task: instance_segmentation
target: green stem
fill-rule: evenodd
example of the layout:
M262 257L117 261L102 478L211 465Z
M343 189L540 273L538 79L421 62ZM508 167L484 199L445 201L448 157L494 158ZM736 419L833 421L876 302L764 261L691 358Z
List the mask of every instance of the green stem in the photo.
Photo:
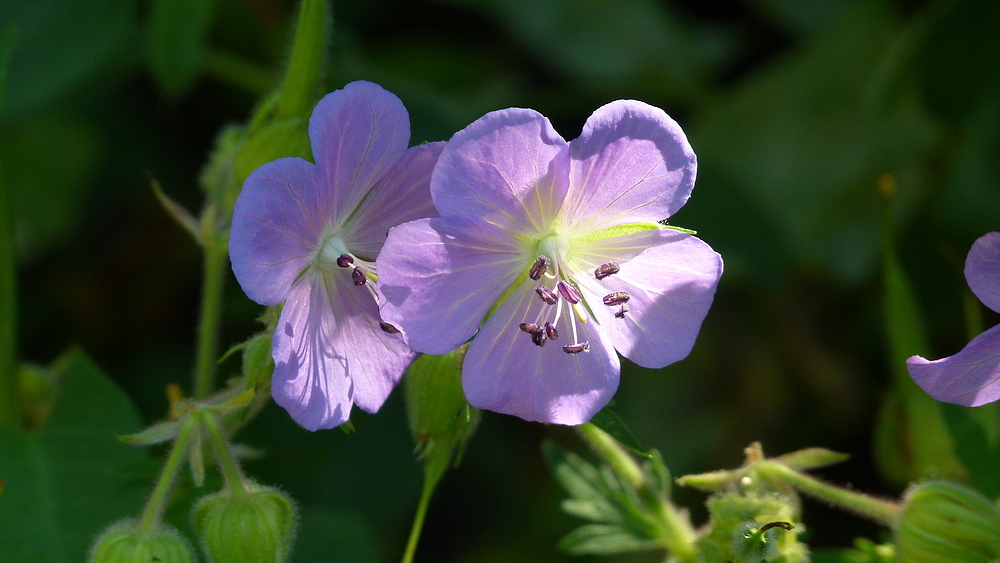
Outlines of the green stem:
M188 442L198 425L197 419L190 415L185 421L175 441L172 449L166 461L160 477L154 488L153 492L142 513L139 525L139 535L149 534L159 522L165 507L168 494L187 451Z
M218 334L221 323L222 302L228 255L225 245L218 243L214 237L205 236L204 253L203 290L199 321L197 351L194 378L194 394L196 398L204 398L213 392L215 387L215 374L218 357Z
M824 483L808 475L795 470L781 463L770 460L761 460L754 465L761 477L790 485L810 496L871 519L890 528L896 520L901 509L899 505L893 502L879 499Z
M228 487L233 497L238 498L246 497L247 493L244 483L243 476L232 454L227 440L222 431L215 414L207 410L201 410L199 414L214 444L220 468L225 478Z
M402 561L402 563L412 563L416 550L431 497L436 485L436 480L429 479L425 474L425 479L421 496Z
M17 305L17 264L14 238L13 217L10 198L6 186L0 176L0 424L14 425L19 422L19 410L16 329Z
M297 116L308 117L315 104L319 88L328 40L330 35L329 8L329 0L302 0L297 17L292 47L284 77L280 89L281 95L277 110L277 118L286 119Z
M576 427L577 431L591 447L612 469L619 478L632 485L643 502L658 519L663 543L673 556L687 562L697 561L697 552L694 546L696 535L691 525L669 500L660 496L650 485L642 469L632 456L611 436L590 422Z

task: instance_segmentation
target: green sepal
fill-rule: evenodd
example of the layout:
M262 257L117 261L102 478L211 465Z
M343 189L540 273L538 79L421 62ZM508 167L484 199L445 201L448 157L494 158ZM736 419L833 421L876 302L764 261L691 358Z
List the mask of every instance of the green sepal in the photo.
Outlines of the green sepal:
M622 418L608 407L604 407L589 421L614 438L620 443L634 453L647 459L652 459L652 454L645 449L627 426Z
M199 245L203 245L202 232L197 219L185 208L171 199L163 191L159 183L156 179L151 179L151 186L154 193L158 200L171 217L186 231L192 236Z
M140 446L150 445L164 442L172 440L178 436L183 425L183 420L173 420L154 424L143 430L134 434L116 436L117 439L128 444Z
M811 470L847 461L850 457L849 455L822 448L808 448L783 455L774 460L796 470L805 471Z
M192 511L192 520L204 550L212 563L281 563L287 560L293 544L297 516L294 505L288 496L277 490L247 483L250 489L241 495L232 494L228 489L208 496L199 501Z

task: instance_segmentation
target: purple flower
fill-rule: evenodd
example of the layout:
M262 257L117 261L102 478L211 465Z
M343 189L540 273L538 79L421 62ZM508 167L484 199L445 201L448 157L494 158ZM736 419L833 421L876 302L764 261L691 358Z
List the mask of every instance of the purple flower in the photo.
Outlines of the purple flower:
M616 351L644 367L663 367L688 355L713 298L722 269L721 257L697 237L655 223L673 214L687 201L695 180L696 159L680 127L661 110L636 101L617 101L600 108L589 118L579 138L567 144L542 115L526 108L491 112L453 136L442 153L431 179L431 195L441 217L410 222L393 229L378 260L383 318L406 331L413 349L434 355L454 349L475 335L464 359L463 386L471 405L536 421L569 424L584 423L609 401L617 388L620 368Z
M910 357L906 362L911 376L920 387L937 400L962 405L975 407L1000 399L1000 324L979 335L957 354L933 362L919 356ZM968 284L976 296L990 309L1000 312L1000 233L991 232L978 239L973 245L966 260L965 273Z
M375 261L390 227L405 221L437 215L429 194L430 173L445 143L427 144L407 149L410 121L399 98L370 82L354 82L324 97L316 106L309 122L309 134L316 165L299 158L283 158L259 167L247 179L236 202L230 238L230 255L235 275L248 297L263 305L284 304L273 338L272 351L275 363L272 391L275 400L301 425L310 430L335 427L347 420L353 403L369 412L377 412L414 357L398 330L380 320L375 288Z

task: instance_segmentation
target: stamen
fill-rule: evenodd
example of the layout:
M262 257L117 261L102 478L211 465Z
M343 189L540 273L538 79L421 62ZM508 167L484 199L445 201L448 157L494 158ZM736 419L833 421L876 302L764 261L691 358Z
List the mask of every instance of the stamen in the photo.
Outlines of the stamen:
M603 297L603 303L607 306L615 306L623 304L627 302L630 298L630 294L626 292L613 292Z
M594 274L597 280L602 280L614 274L617 274L620 270L620 266L618 263L611 262L602 265L595 269Z
M557 283L557 288L562 297L570 303L575 305L581 301L582 296L578 290L573 286L565 281L561 280Z
M541 347L545 345L546 339L546 335L544 331L538 331L540 332L532 333L531 336L532 341L536 346Z
M562 346L565 353L572 354L576 354L582 352L588 352L590 347L588 340L580 343L569 345Z
M536 258L529 271L529 277L533 280L539 280L543 274L547 272L550 263L550 259L543 255L541 255Z
M520 323L519 327L522 331L533 335L544 332L543 328L537 324L531 323Z
M619 319L624 319L625 317L625 313L629 311L629 309L628 305L623 303L618 311L615 312L614 316Z
M379 324L380 328L385 332L391 334L399 334L400 332L398 328L389 323L380 321Z
M550 322L546 322L544 326L545 333L549 339L553 340L557 340L559 336L557 330L554 325Z
M342 254L336 259L336 263L338 267L344 268L348 268L354 263L354 259L351 255L347 254Z
M356 286L361 286L366 284L368 280L365 272L360 266L355 266L352 272L352 277L353 281Z
M546 286L539 286L536 288L536 292L543 301L549 305L553 305L557 303L558 299L558 295Z

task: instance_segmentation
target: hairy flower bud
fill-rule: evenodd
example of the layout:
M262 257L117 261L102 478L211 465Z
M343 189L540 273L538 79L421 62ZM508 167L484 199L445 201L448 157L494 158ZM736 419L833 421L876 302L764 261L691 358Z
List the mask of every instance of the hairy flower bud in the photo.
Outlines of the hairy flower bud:
M135 520L125 520L114 524L108 528L97 538L90 552L89 563L127 563L157 561L163 563L190 563L195 560L190 545L176 530L160 525L147 533L140 533Z
M916 486L909 491L895 528L895 541L898 552L898 560L902 563L971 563L995 561L1000 555L1000 510L974 490L951 482L935 481Z
M295 526L295 509L287 496L273 489L252 485L245 494L234 494L227 489L204 498L195 506L193 513L194 526L210 561L214 563L280 563L286 561L291 550Z
M710 515L710 531L698 539L698 547L705 560L714 563L754 563L769 562L796 563L808 560L808 550L805 544L799 542L797 535L804 527L798 522L799 504L795 496L780 493L730 489L709 499L707 505Z

